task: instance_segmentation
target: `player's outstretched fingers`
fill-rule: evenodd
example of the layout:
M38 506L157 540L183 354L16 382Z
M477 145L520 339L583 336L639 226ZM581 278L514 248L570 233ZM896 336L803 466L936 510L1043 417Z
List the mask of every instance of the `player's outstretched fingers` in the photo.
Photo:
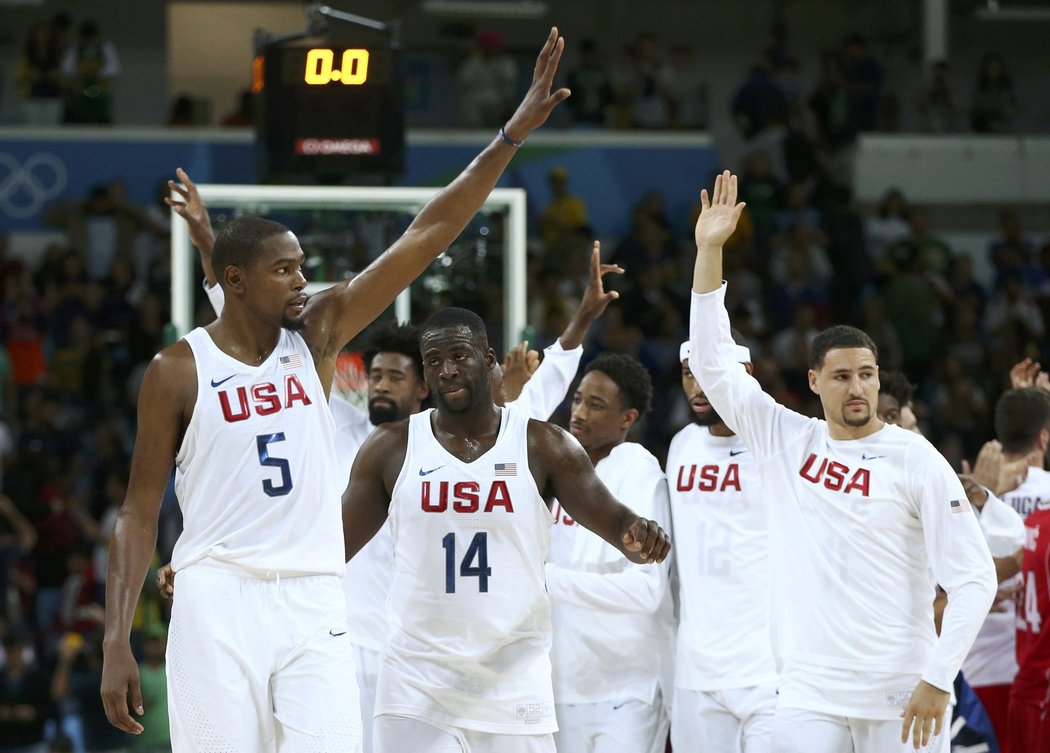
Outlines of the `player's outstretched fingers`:
M914 713L909 708L900 714L903 719L901 735L901 743L906 745L911 729L912 723L915 717Z

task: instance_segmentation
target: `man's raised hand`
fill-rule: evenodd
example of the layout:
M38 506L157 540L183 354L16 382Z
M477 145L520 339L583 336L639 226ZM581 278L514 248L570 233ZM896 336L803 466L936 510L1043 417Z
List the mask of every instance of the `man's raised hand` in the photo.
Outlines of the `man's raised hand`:
M544 123L557 105L569 97L570 89L562 88L552 91L553 80L564 49L565 41L559 34L556 27L552 27L547 39L537 58L530 88L515 112L505 126L505 132L508 138L522 142L530 132Z
M695 239L698 249L721 247L734 232L745 204L737 201L738 189L738 177L727 170L716 177L713 193L709 196L706 189L702 190L700 195L701 211L695 229Z

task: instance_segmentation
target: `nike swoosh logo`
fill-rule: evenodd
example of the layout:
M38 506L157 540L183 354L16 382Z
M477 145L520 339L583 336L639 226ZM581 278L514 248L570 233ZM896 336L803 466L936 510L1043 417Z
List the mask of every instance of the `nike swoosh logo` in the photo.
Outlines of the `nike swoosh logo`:
M869 456L865 454L862 454L862 460L869 460L880 459L886 457L885 455L877 456Z
M338 637L346 634L347 631L344 631L337 633L330 630L330 636L334 637Z
M734 457L740 454L746 453L747 452L746 448L745 450L731 451L729 452L730 457Z
M230 379L237 375L233 374L221 380L216 381L215 379L211 380L211 385L213 388L219 386Z
M421 467L419 470L419 476L425 476L430 474L444 467L443 465L437 467L430 470L424 471Z

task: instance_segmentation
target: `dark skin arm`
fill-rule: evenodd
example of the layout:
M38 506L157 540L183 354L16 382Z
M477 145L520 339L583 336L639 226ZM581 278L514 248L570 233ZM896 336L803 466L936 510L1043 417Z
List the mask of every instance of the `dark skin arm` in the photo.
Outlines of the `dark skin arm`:
M386 520L393 487L405 459L408 436L408 420L382 424L373 431L362 445L356 456L351 470L349 483L342 498L345 555L347 562L377 533Z
M456 179L428 202L403 235L385 252L356 277L311 297L302 315L307 325L303 335L313 350L322 384L331 384L336 357L343 346L387 308L400 292L452 243L483 204L517 151L496 137ZM522 102L504 127L509 138L520 141L545 122L554 107L569 96L569 91L563 88L552 91L553 80L564 48L564 40L553 27L535 63L532 83Z
M566 431L552 424L531 419L528 431L529 464L538 488L545 498L557 497L562 506L577 522L595 533L624 554L630 561L641 564L662 562L671 550L670 536L655 522L639 516L618 500L597 476L586 452Z
M112 538L107 579L106 619L101 693L107 718L111 724L124 731L139 734L143 727L130 715L129 708L142 715L142 701L138 669L130 644L130 633L135 607L156 546L159 510L180 441L196 395L196 377L193 359L188 345L181 341L159 352L145 372L138 400L138 428L126 498L118 514Z

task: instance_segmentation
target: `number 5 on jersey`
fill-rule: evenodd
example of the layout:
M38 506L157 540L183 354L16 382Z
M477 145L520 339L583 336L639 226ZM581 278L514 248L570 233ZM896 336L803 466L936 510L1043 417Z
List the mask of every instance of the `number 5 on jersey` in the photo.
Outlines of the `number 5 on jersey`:
M291 477L289 461L285 458L271 457L268 446L271 443L285 441L285 435L282 431L277 433L260 435L256 437L260 465L280 468L281 481L280 485L275 485L271 479L262 480L263 491L269 496L274 497L287 495L293 489L293 483Z
M475 534L467 548L459 565L459 574L460 578L473 577L478 577L478 593L488 593L488 579L491 575L491 569L488 565L487 550L487 532L480 531ZM445 579L446 593L456 593L456 543L455 534L451 532L442 538L442 545L445 550Z

